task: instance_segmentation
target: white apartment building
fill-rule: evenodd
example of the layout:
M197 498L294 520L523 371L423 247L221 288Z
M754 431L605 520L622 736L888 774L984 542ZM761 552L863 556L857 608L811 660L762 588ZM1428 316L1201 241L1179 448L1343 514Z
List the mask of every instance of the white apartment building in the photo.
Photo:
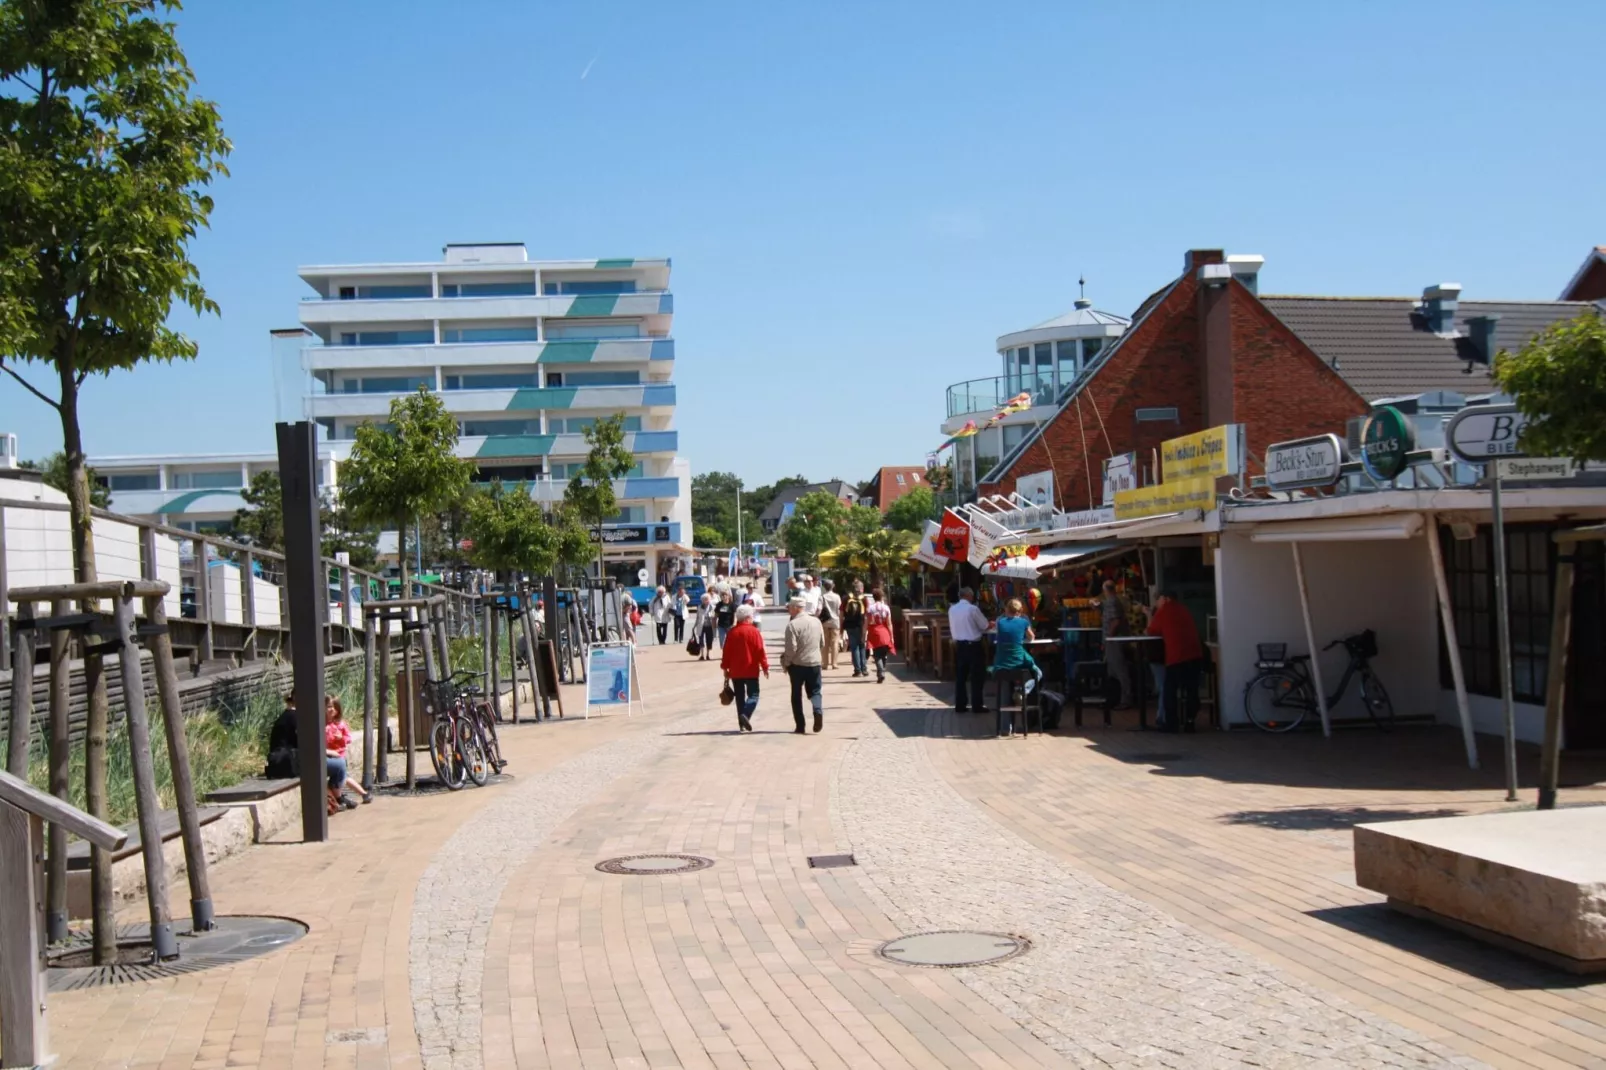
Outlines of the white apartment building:
M530 261L522 243L447 244L441 261L308 266L298 274L314 292L300 303L300 327L272 332L272 368L279 421L315 420L320 426L320 473L337 485L339 464L349 453L358 425L385 420L392 399L422 387L438 392L459 422L459 455L476 461L476 481L526 482L539 500L560 501L569 477L583 463L587 448L582 431L598 418L623 413L636 468L616 485L621 511L602 531L609 574L634 587L643 568L653 584L680 571L691 551L690 466L678 456L668 259ZM258 464L274 465L273 457L230 456L213 458L92 458L91 463L112 488L112 509L193 525L233 516L240 488Z

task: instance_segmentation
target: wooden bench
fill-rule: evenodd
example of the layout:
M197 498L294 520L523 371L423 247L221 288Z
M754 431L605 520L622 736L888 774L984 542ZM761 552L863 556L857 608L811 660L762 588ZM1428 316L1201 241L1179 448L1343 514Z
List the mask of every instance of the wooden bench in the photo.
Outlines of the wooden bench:
M114 864L139 852L142 845L137 821L121 828L127 837L123 846L112 851L112 859ZM68 844L67 865L69 871L89 869L90 845L87 841L79 840ZM180 829L177 811L162 810L157 817L161 841L165 843L179 837ZM198 809L199 824L203 827L223 817L229 811L225 806L205 806Z
M287 791L297 790L300 782L295 778L250 778L230 786L209 792L205 797L205 801L218 805L262 801Z

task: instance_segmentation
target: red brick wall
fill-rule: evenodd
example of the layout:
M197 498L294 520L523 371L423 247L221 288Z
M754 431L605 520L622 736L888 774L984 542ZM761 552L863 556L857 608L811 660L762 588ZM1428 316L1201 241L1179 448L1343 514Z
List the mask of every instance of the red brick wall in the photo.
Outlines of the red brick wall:
M1575 286L1571 287L1563 299L1579 301L1595 301L1606 297L1606 263L1596 259Z
M1177 280L1169 294L1130 333L1063 412L1057 414L998 482L981 487L981 494L1010 492L1019 476L1045 470L1054 470L1057 503L1061 509L1083 509L1099 504L1102 497L1102 461L1110 455L1136 451L1146 471L1161 441L1205 429L1204 335L1194 271ZM1348 418L1366 412L1366 401L1266 309L1241 283L1230 282L1232 422L1245 423L1248 449L1261 458L1268 443L1328 432L1343 433ZM1137 408L1176 407L1180 419L1176 423L1136 422ZM1259 462L1250 460L1251 475L1262 471Z

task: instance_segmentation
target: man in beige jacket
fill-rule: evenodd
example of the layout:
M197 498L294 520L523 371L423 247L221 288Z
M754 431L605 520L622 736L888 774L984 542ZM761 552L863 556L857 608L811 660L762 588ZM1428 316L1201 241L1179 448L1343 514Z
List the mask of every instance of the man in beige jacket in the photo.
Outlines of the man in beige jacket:
M813 729L817 733L823 730L823 711L821 693L821 654L824 635L820 620L805 611L806 603L801 597L794 597L786 603L790 620L784 631L781 664L789 676L791 702L796 734L806 734L802 697L806 691L813 708Z

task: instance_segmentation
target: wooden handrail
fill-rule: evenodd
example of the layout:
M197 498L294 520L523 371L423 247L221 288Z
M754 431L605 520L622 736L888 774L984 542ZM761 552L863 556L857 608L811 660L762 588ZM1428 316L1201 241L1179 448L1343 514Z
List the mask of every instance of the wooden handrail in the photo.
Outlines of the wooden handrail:
M0 800L48 823L58 824L93 844L106 850L117 850L124 846L129 838L127 832L90 815L6 772L0 770Z
M59 599L105 599L125 597L161 597L170 592L171 586L163 580L109 580L91 583L52 585L33 587L13 588L8 591L8 600L15 603L51 601Z

